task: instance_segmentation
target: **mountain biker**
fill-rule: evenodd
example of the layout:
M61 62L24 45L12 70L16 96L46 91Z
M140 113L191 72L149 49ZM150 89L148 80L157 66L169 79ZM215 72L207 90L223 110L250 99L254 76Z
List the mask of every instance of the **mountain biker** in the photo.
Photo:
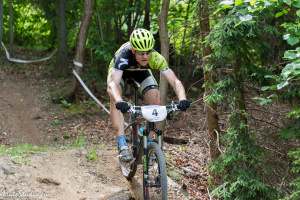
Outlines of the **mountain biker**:
M143 96L143 100L145 104L156 105L160 105L160 96L157 83L151 72L151 69L156 70L160 70L160 72L167 80L175 92L179 100L178 108L183 111L190 107L190 102L186 98L185 90L181 82L169 67L164 57L153 49L154 45L154 38L151 32L140 28L133 31L130 36L130 40L124 44L118 49L110 63L108 71L107 82L107 91L110 97L110 116L115 135L116 135L118 149L121 160L126 162L132 160L133 156L127 145L125 136L124 135L124 118L122 113L126 113L130 109L130 105L122 99L122 92L121 85L123 86L125 80L129 78L134 80L140 84L139 91Z

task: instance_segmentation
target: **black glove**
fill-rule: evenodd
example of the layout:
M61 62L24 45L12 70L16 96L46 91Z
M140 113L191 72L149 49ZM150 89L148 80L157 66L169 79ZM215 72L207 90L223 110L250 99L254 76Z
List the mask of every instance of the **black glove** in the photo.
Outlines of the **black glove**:
M179 103L177 107L179 109L182 111L186 111L190 106L191 102L188 100L183 100L179 101Z
M116 108L122 112L122 113L126 113L130 108L130 106L127 102L123 101L120 101L115 104Z

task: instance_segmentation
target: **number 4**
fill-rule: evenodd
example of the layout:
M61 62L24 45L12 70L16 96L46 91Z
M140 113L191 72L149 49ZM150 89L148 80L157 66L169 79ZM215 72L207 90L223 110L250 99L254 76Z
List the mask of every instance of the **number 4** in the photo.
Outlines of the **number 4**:
M158 116L158 113L156 109L154 109L152 113L152 115Z

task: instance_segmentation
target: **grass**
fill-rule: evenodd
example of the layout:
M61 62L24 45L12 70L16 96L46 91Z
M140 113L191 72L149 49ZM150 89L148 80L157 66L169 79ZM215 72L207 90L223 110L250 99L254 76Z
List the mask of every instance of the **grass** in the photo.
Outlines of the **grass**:
M66 113L70 116L75 116L89 114L94 114L100 111L99 110L99 109L94 101L90 100L88 100L78 103L74 104L70 103L65 100L63 100L60 102L62 107L65 109Z
M51 121L50 125L51 123L51 126L55 127L59 126L63 124L63 121L59 119L53 119L55 120Z
M85 147L87 143L86 140L85 136L84 135L81 135L77 136L77 137L71 145L71 147L80 148L81 148Z
M30 144L18 144L18 145L10 147L9 146L1 145L0 146L0 156L5 155L9 156L14 162L19 163L25 163L29 160L27 160L28 156L29 156L36 153L45 152L47 149L47 147L43 146L37 146Z
M97 160L98 156L96 150L96 148L91 148L93 149L89 150L86 156L87 160L89 161L93 161Z

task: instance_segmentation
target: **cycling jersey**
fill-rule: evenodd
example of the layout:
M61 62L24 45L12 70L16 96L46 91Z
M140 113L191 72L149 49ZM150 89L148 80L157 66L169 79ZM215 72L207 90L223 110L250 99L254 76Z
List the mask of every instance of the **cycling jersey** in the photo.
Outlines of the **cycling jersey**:
M125 70L136 70L141 69L141 67L138 67L137 62L134 55L131 50L132 48L130 42L127 42L120 47L115 54L114 58L111 61L109 67L109 72L110 72L112 68L113 68L124 71ZM150 53L148 66L142 68L146 68L151 69L163 71L168 69L168 65L164 57L156 51L152 50Z
M115 54L114 58L110 62L108 73L108 77L110 76L113 68L124 71L123 72L121 83L122 87L127 79L131 79L135 81L139 84L139 91L142 95L150 89L158 88L157 82L151 72L151 69L163 71L168 69L168 65L164 57L156 51L152 50L149 54L149 58L148 65L144 67L143 66L139 66L131 49L133 49L129 41L120 47Z

